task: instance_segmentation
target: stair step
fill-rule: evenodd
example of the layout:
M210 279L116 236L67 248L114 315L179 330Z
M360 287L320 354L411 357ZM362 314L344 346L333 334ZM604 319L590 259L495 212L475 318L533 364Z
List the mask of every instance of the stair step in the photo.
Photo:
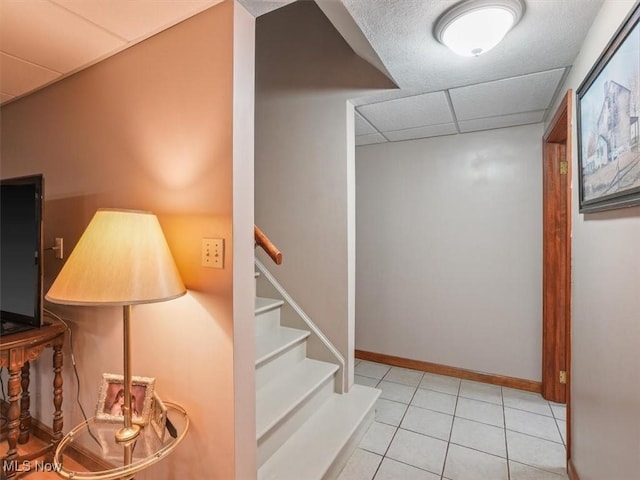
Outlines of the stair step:
M260 297L256 297L255 302L255 316L275 309L279 307L284 304L284 301L280 300Z
M257 333L256 338L256 356L256 367L299 343L303 342L310 335L309 331L300 330L287 327L279 327L275 329Z
M266 428L269 421L261 417L260 423L261 435L257 439L258 450L257 455L257 463L258 467L264 464L306 421L314 415L331 396L335 394L335 373L333 368L318 375L317 381L313 382L307 388L291 387L285 389L291 393L292 399L283 398L284 405L279 406L277 412L270 412L272 428ZM276 422L277 417L282 418ZM266 365L272 365L272 361ZM318 386L312 386L314 382Z
M272 331L278 329L280 326L280 308L284 302L279 300L257 297L255 303L255 316L256 322L255 327L256 329L255 334L259 336L270 330Z
M307 351L307 346L306 342L301 342L288 349L284 352L271 359L267 362L262 363L256 370L256 390L261 388L282 374L280 373L291 368L296 364L303 361L306 357Z
M364 420L373 410L375 403L381 391L355 384L347 394L334 394L317 410L315 414L296 431L258 470L258 480L322 480L356 433Z
M332 378L334 373L338 370L338 365L307 358L265 385L256 392L256 436L258 440L280 422L328 380Z

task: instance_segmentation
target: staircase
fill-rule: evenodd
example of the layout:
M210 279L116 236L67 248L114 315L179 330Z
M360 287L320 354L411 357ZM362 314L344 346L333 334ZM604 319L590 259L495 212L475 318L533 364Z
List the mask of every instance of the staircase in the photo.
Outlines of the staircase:
M256 334L256 428L258 471L258 480L327 480L336 478L344 464L373 419L375 402L381 391L355 384L346 394L336 393L337 375L340 365L307 358L307 339L312 335L311 331L290 328L280 325L280 311L283 300L256 297L255 306Z

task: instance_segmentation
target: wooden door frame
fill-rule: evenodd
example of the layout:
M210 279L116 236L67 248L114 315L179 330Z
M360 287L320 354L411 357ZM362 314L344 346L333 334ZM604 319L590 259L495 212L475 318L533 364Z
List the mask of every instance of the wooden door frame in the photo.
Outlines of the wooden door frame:
M571 458L571 404L570 400L571 336L571 228L572 200L571 195L572 167L572 115L573 93L570 88L566 93L556 111L543 138L543 301L543 339L542 394L546 399L567 404L567 429L566 433L567 461ZM562 369L566 372L566 385L559 382L559 373ZM558 182L558 191L549 191L549 183ZM549 252L552 247L557 251Z

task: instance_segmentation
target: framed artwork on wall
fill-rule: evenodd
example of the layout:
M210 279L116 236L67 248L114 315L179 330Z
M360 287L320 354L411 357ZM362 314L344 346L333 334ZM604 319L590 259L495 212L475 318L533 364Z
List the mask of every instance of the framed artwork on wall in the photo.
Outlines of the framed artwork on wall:
M624 21L577 90L579 203L579 213L589 213L631 206L640 205L640 26L640 5L637 5Z

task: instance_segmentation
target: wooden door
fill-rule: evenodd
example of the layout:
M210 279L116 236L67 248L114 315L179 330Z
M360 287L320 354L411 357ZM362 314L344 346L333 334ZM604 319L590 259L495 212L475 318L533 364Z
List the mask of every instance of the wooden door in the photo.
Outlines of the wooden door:
M570 89L565 96L544 136L543 145L543 345L542 394L545 399L560 403L567 403L567 452L569 452L570 412L570 347L571 291L571 129L572 93Z

